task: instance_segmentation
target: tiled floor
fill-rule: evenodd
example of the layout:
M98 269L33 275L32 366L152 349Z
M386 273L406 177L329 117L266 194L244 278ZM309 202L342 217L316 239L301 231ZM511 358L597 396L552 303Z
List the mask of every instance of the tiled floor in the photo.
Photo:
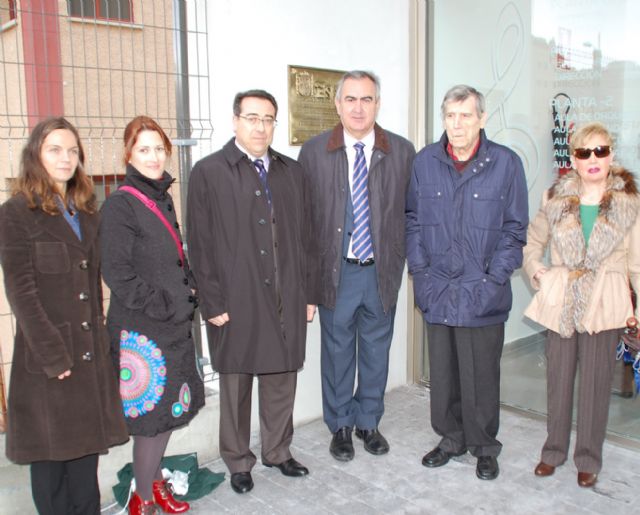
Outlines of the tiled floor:
M328 453L329 433L320 419L296 429L292 450L295 457L310 468L310 476L303 478L286 478L276 469L269 469L257 464L253 471L255 487L249 494L239 495L232 491L227 480L208 496L192 503L192 514L236 513L277 514L369 514L395 513L430 514L528 514L539 513L570 514L637 513L640 478L640 452L607 442L604 451L604 468L595 489L582 489L576 485L576 471L572 462L568 462L549 478L536 478L533 473L545 435L545 422L508 410L502 410L500 438L505 446L500 457L501 474L496 481L481 481L475 477L475 459L469 455L454 459L441 469L427 469L421 465L421 456L438 442L430 427L428 413L429 391L419 386L406 386L391 391L386 398L387 409L380 428L390 442L391 453L378 457L367 454L356 440L356 459L347 463L336 462ZM207 465L214 471L226 471L223 463L219 460ZM253 451L259 456L259 448Z

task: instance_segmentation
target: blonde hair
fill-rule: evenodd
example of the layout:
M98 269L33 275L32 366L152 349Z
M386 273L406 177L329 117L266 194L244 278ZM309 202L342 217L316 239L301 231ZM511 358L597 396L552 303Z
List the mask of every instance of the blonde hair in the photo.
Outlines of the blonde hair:
M580 127L570 136L570 154L573 155L576 148L581 148L587 140L594 136L602 136L607 141L607 145L613 146L613 137L607 128L601 122L591 122Z

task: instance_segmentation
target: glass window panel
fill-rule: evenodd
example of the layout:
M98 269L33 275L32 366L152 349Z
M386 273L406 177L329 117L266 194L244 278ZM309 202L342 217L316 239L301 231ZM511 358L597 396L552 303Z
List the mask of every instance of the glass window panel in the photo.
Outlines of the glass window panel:
M640 173L640 34L637 24L640 14L640 2L635 0L474 0L433 0L432 42L431 83L434 133L428 136L432 142L441 136L440 104L446 91L455 84L468 83L486 94L488 116L486 131L488 137L513 149L523 160L528 181L530 214L537 213L543 193L560 173L566 172L570 165L567 147L572 133L579 125L592 121L603 122L615 137L615 160L636 174ZM512 278L514 302L505 333L505 346L502 362L502 400L509 404L542 413L546 412L546 391L543 328L525 320L523 313L533 294L523 273L519 270ZM615 394L610 405L609 431L640 437L635 420L637 415L628 399ZM629 371L617 364L614 382L614 393L624 393ZM426 337L423 336L424 381L429 381Z

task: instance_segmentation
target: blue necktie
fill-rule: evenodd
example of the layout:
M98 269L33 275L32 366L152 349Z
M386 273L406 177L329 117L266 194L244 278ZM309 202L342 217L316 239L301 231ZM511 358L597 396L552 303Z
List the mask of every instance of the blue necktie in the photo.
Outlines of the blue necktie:
M354 221L354 229L352 235L352 251L355 256L362 261L372 257L373 252L369 221L368 177L368 171L365 157L363 149L365 145L361 142L357 142L354 146L356 153L354 168L352 190L352 198Z
M258 173L261 182L265 191L267 198L268 203L271 204L271 194L267 184L267 171L265 167L262 159L256 159L253 163Z

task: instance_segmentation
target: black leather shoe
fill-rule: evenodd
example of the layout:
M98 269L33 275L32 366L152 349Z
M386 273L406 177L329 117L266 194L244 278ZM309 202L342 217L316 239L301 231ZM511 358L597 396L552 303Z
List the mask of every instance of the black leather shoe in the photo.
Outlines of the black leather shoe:
M438 446L428 453L422 458L422 465L426 467L433 468L439 467L447 464L451 457L456 457L461 456L467 452L466 448L462 451L457 453L450 453L444 450Z
M499 468L497 458L494 456L480 456L477 461L476 474L479 479L488 480L492 480L496 478L499 474Z
M378 455L386 454L389 450L389 444L385 438L377 429L363 430L356 428L355 433L356 437L363 440L365 450L371 454Z
M352 442L352 435L351 437L352 429L346 426L339 429L333 436L330 446L330 454L336 459L340 461L349 461L353 459L354 455L354 450Z
M281 471L283 475L293 477L299 477L304 476L309 474L309 470L304 466L293 458L291 458L279 464L271 464L263 462L266 467L276 467Z
M254 484L250 472L242 472L238 473L232 473L231 478L231 486L234 491L240 494L246 493L253 489Z

